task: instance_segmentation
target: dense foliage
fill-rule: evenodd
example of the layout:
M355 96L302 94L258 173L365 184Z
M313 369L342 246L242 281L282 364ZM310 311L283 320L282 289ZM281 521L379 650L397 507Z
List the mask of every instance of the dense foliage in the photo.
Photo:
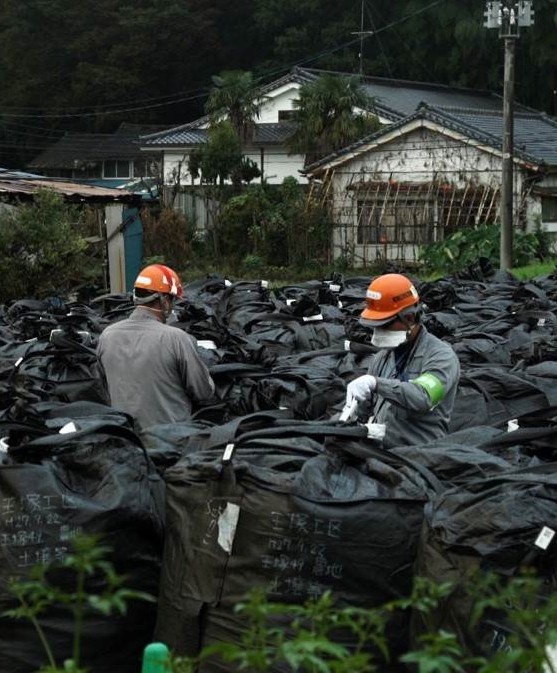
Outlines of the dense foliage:
M27 297L44 297L54 294L65 294L70 291L75 291L80 285L90 283L100 271L98 260L89 253L83 222L83 214L76 206L67 205L62 197L49 190L38 191L32 204L23 205L16 209L0 211L0 266L6 270L0 289L0 302Z
M0 4L0 71L2 75L2 101L0 107L0 166L20 167L65 130L112 131L120 121L166 124L181 124L202 114L215 72L248 70L254 73L254 81L263 85L298 65L356 73L360 72L360 50L361 0L340 3L335 0L241 0L232 4L221 0L138 0L134 4L110 0L69 3L58 0L6 0ZM371 32L363 41L362 62L364 74L502 90L503 46L496 32L483 28L484 0L398 0L363 0L364 29ZM535 26L523 31L517 52L516 97L525 103L554 114L557 88L557 43L554 39L557 9L557 0L535 0Z
M500 252L500 224L484 224L471 228L459 230L442 240L423 247L420 252L420 259L424 273L441 273L446 274L460 271L475 263L481 258L485 259L495 267L499 266ZM551 258L551 241L550 234L539 229L533 232L525 232L515 231L513 238L513 266L521 267Z

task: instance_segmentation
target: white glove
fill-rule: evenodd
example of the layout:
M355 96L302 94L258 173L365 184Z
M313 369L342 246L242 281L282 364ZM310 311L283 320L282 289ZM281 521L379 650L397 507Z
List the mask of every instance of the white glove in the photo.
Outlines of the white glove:
M366 374L359 377L347 384L346 403L349 404L354 400L362 402L370 399L371 395L376 388L377 382L374 376Z

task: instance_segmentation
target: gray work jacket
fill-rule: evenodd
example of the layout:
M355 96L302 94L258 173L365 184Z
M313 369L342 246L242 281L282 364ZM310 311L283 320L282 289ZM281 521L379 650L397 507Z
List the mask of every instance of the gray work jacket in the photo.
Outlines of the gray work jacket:
M373 400L373 422L386 424L386 433L382 444L387 448L398 446L422 444L447 434L460 374L460 366L458 358L451 346L431 334L422 326L402 370L397 372L394 350L380 350L372 359L368 373L376 377L377 385ZM428 390L429 382L434 382L435 391Z
M136 308L128 318L108 326L99 337L97 355L107 383L111 405L132 415L140 429L155 424L185 421L191 416L192 400L201 401L209 399L214 394L214 384L207 368L198 353L195 339L180 329L160 322L148 309Z

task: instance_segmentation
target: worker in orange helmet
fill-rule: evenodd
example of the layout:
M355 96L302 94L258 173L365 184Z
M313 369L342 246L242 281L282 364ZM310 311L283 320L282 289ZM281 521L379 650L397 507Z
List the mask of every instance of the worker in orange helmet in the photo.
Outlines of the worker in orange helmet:
M162 264L152 264L143 269L135 279L133 296L136 307L128 318L108 326L99 337L98 358L107 383L111 405L128 413L134 418L139 430L155 424L177 422L187 420L191 415L193 402L203 401L211 398L214 392L214 383L206 366L198 353L195 339L183 330L165 323L172 312L174 300L182 296L183 291L180 279L174 270Z
M346 407L364 403L371 415L368 427L371 437L382 440L384 447L422 444L447 434L460 374L459 359L450 345L431 334L421 322L422 310L418 293L411 281L403 274L389 273L373 279L366 292L366 306L360 316L360 324L372 330L371 343L379 349L372 359L367 373L351 381L347 386Z

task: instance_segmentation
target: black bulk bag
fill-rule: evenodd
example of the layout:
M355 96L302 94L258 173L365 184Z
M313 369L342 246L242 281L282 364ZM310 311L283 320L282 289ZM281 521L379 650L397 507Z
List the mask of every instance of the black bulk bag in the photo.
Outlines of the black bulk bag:
M537 575L544 578L546 591L554 593L556 588L555 573L557 562L557 545L551 544L544 552L536 547L536 540L545 527L556 528L557 512L557 463L548 463L468 483L448 490L426 506L423 531L420 541L416 573L436 583L450 582L453 586L451 593L426 617L417 613L413 616L412 639L416 640L422 633L443 630L454 632L467 654L489 656L505 643L509 629L503 615L487 615L473 628L470 621L475 602L466 589L476 572L494 572L502 579L518 575L524 566L534 569Z
M255 587L267 588L271 602L301 603L330 589L337 604L371 607L410 593L413 576L412 568L425 503L436 480L418 466L373 448L364 428L320 425L302 421L278 420L258 430L247 431L228 443L221 434L218 445L208 440L205 448L188 454L164 473L167 486L167 529L155 636L178 654L196 655L204 646L217 642L240 642L244 624L233 608ZM393 660L406 649L408 632L406 617L396 617L388 631ZM320 441L320 453L296 450L291 438ZM227 670L222 664L214 660L202 664L200 673ZM284 442L289 445L289 452L280 451ZM325 437L329 437L326 453L324 449Z
M11 448L0 466L0 613L17 606L19 601L6 589L10 577L25 578L31 565L62 560L71 550L71 539L78 532L99 534L103 543L113 548L109 558L118 573L126 575L125 586L157 595L163 539L164 485L134 434L122 426L101 423L73 433L45 435ZM82 665L94 673L113 671L135 673L139 670L143 647L151 640L155 617L155 606L151 603L141 601L130 604L127 616L104 617L98 613L86 612L83 635ZM0 617L0 673L32 673L46 663L44 652L33 626L26 620L16 620ZM46 610L38 619L59 662L72 656L73 617L67 609L57 606ZM39 432L36 427L0 424L0 435L15 434L31 436ZM55 571L56 583L71 592L72 575L62 568ZM96 594L103 590L99 581L89 577L87 587Z

